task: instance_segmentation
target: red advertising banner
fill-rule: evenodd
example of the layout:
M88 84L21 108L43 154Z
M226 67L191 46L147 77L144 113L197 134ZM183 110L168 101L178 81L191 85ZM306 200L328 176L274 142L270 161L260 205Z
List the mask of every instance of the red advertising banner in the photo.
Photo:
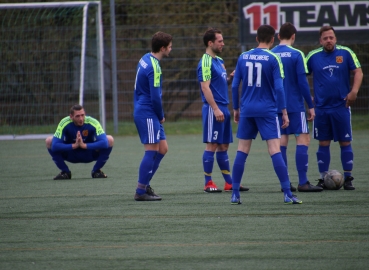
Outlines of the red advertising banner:
M255 44L255 38L258 27L263 24L269 24L275 28L277 32L282 24L286 22L291 22L296 27L299 37L300 43L309 44L317 44L319 37L319 28L324 25L329 25L333 26L340 44L346 44L369 43L369 1L309 1L272 1L274 2L261 1L257 2L244 0L239 0L240 20L239 28L241 44L246 45Z

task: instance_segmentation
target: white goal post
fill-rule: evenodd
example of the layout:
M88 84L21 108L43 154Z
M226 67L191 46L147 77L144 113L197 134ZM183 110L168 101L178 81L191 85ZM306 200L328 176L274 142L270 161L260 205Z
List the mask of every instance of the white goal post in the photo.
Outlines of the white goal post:
M104 75L104 54L102 22L102 9L100 1L79 1L75 2L31 3L0 4L0 30L2 34L0 42L0 58L2 62L0 69L0 140L27 139L43 138L53 133L61 119L69 114L69 108L77 102L86 108L86 113L100 120L105 131L106 129Z

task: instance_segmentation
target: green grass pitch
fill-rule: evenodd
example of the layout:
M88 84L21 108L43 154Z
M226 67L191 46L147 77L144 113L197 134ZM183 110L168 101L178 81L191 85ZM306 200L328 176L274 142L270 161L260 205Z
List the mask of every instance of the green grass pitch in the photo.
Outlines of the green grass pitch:
M254 142L247 162L242 184L249 187L250 191L241 193L242 205L230 205L230 193L210 194L203 193L203 180L202 157L204 146L200 135L168 135L169 150L152 182L155 192L164 198L159 202L137 202L133 200L137 179L138 167L143 154L143 148L136 136L116 137L113 152L103 171L108 175L108 179L91 179L90 172L93 164L68 164L72 172L72 181L53 181L53 177L59 172L45 148L43 140L25 141L0 141L0 166L0 269L213 269L368 269L369 261L369 168L368 163L369 141L367 130L354 131L353 147L355 156L354 171L356 191L325 191L314 194L296 192L303 205L284 205L282 193L264 142L258 137ZM309 179L314 185L318 176L316 158L317 142L312 140L309 150ZM290 179L297 186L297 174L294 161L295 142L291 136L288 150ZM342 171L338 144L331 144L331 168ZM213 178L219 187L223 187L223 179L215 162ZM236 153L237 141L236 137L229 151L231 166Z

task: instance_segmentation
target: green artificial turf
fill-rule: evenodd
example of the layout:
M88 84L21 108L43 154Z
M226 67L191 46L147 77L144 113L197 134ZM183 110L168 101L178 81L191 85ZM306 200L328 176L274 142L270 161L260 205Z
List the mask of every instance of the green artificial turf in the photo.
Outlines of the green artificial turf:
M59 172L45 148L43 140L11 141L0 141L0 159L2 167L0 184L0 269L336 269L367 269L369 262L369 213L368 154L369 148L368 131L354 131L353 147L355 156L354 173L356 191L325 191L313 194L296 192L303 205L284 205L282 193L264 142L258 137L253 144L247 161L242 184L249 187L250 191L241 193L242 205L230 205L230 192L215 194L203 193L203 182L202 155L204 148L201 135L168 135L169 151L152 181L155 192L164 198L158 202L136 202L133 198L137 181L138 168L143 154L143 148L136 136L116 137L113 152L103 171L108 175L108 179L91 179L90 173L93 164L68 164L72 172L72 181L53 181L53 177ZM309 151L309 179L314 185L318 176L316 158L317 142L312 139ZM294 161L295 142L291 136L288 150L290 179L297 187L297 174ZM339 145L334 142L331 146L331 169L341 170ZM224 182L215 161L213 179L221 189ZM229 150L231 169L236 152L237 138Z

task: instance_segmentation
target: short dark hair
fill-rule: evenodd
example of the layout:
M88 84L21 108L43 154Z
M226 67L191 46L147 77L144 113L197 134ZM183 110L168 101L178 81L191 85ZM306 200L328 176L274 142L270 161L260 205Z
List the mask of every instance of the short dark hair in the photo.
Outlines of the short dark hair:
M257 36L258 42L267 43L271 42L271 41L275 34L275 30L272 26L268 25L262 25L258 28L257 32Z
M333 27L331 26L322 26L320 29L319 34L321 38L322 34L322 33L327 31L332 30L334 33L335 35L335 31Z
M167 47L172 41L172 36L169 34L162 32L158 31L160 32L156 32L152 37L152 43L151 41L152 51L154 53L159 52L162 47Z
M295 26L291 23L289 22L285 22L280 28L279 32L279 36L281 40L289 40L292 36L292 35L297 33Z
M74 111L78 111L83 109L83 106L78 104L76 104L72 106L70 110L70 114L73 115L74 115Z
M216 39L216 34L222 34L221 30L214 28L208 28L204 34L203 39L204 44L207 48L208 44L209 40L210 41L214 42Z

